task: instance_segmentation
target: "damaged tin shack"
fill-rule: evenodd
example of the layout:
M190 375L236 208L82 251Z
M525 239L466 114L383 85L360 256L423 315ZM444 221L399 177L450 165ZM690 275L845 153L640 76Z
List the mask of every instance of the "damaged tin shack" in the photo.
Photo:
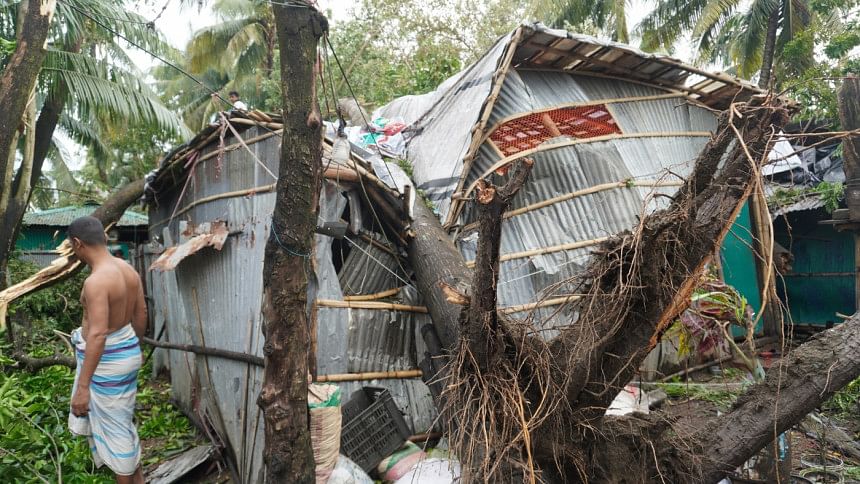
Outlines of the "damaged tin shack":
M146 281L155 336L166 341L253 356L252 362L190 352L158 350L154 370L169 369L175 400L222 445L241 482L262 482L263 419L256 402L262 382L262 266L274 202L275 171L279 170L280 124L233 117L230 126L209 127L188 143L167 156L147 184L147 199L150 206L150 242L146 251L148 271ZM369 171L371 164L355 155L334 161L327 142L323 164L327 167L320 200L320 224L313 266L316 280L309 284L314 338L310 343L317 362L312 371L316 381L338 382L346 396L365 384L388 388L413 433L427 432L435 416L432 400L417 368L424 351L418 329L430 321L410 281L398 248L386 235L403 232L403 227L391 227L391 221L408 219L409 179L395 166L388 167L399 183L387 178L393 189ZM322 233L338 232L338 222L345 222L346 230L335 238Z
M433 402L417 368L426 351L419 329L431 322L415 289L402 251L410 212L418 190L428 198L467 262L474 258L478 238L471 198L477 180L488 176L501 185L511 162L527 155L536 160L531 178L516 197L503 225L499 304L511 317L532 317L551 336L556 327L576 320L568 303L578 297L567 282L583 269L593 247L610 235L633 227L642 213L665 206L716 126L714 111L758 92L752 85L722 74L711 74L667 57L644 53L631 47L534 25L524 25L500 39L482 58L431 93L397 99L374 114L405 123L405 149L393 145L390 150L410 163L416 191L398 167L363 149L361 127L355 127L351 156L324 142L326 170L310 292L315 380L340 382L345 395L368 383L389 388L413 433L429 431L435 417ZM151 220L147 258L155 266L146 278L156 336L172 343L191 344L260 357L262 353L261 311L263 253L274 203L273 192L281 142L278 121L265 117L254 120L234 118L230 126L211 127L167 156L146 187ZM176 399L219 439L242 482L262 481L263 418L255 402L263 380L260 363L160 350L156 366L169 369ZM343 236L329 229L343 220L348 226Z

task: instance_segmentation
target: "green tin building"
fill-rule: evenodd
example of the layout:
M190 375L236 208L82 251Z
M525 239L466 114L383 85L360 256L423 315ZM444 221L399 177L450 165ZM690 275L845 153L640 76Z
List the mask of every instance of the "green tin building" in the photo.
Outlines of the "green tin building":
M89 215L100 205L93 203L88 203L81 206L70 206L38 211L26 212L15 248L21 253L21 257L43 267L48 265L57 255L53 252L65 239L68 225L78 217ZM130 261L135 245L148 240L147 229L149 218L144 214L128 210L109 232L109 249L116 255L122 254L123 258Z

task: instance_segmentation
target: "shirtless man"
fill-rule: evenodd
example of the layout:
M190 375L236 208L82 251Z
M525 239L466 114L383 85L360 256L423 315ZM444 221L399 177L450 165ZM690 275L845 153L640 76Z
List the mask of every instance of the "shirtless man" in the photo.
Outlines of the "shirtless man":
M82 217L73 221L68 228L68 237L75 255L91 268L91 273L84 283L81 295L81 302L84 309L82 327L73 332L72 341L76 348L77 372L72 394L69 427L74 434L87 436L96 466L106 465L115 473L117 483L144 483L140 467L140 447L133 416L137 387L137 374L142 362L141 340L146 329L147 319L143 288L138 274L128 263L115 257L108 251L103 226L95 217Z

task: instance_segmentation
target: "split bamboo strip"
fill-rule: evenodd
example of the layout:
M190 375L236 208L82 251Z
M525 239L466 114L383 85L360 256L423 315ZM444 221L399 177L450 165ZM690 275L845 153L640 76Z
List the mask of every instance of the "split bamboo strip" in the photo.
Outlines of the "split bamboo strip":
M399 293L402 287L397 287L384 291L372 294L354 295L348 296L344 296L344 301L352 302L355 301L371 301L393 296Z
M221 193L201 198L190 203L179 210L176 211L172 217L150 224L152 227L156 227L165 223L179 215L183 214L198 205L222 199L250 196L260 193L266 193L274 191L276 186L274 183L254 188Z
M581 139L573 139L561 142L549 144L542 144L534 148L522 151L502 159L495 163L481 174L468 188L464 193L457 195L462 198L468 197L471 192L476 188L479 182L500 168L519 159L538 153L581 144L593 143L618 139L656 138L657 137L711 137L712 133L705 131L691 131L689 132L648 132L625 134L614 134Z
M198 159L198 163L212 158L216 156L220 153L224 153L232 151L242 147L242 143L234 143L224 147L223 149L216 150L206 154ZM245 145L251 145L282 133L282 130L265 133L245 140Z
M421 313L428 313L426 306L416 306L392 303L388 303L375 301L347 301L319 299L314 302L319 306L324 307L363 309L380 310L399 311Z
M519 26L511 37L496 70L493 74L491 89L489 94L483 104L481 116L472 129L472 139L463 159L463 169L454 192L460 192L464 186L472 165L482 141L489 119L508 73L512 67L512 59L523 38L524 28ZM453 200L442 227L450 227L459 215L463 205L463 200Z
M250 196L262 193L268 193L275 190L276 184L273 183L254 188L221 193L201 198L190 203L179 210L175 213L174 217L183 214L198 205L222 199ZM344 182L358 182L358 177L354 171L334 165L326 170L323 176L327 179ZM151 224L151 226L156 227L169 221L170 217Z
M508 314L528 311L534 309L558 305L563 304L567 302L579 300L583 297L579 295L570 295L572 296L567 296L549 299L542 301L520 305L500 308L499 311L503 314Z
M596 245L608 240L611 237L602 237L598 238L546 247L519 252L504 254L499 257L499 262L501 262L523 258L570 250ZM466 262L467 267L474 268L475 264L474 260Z
M361 381L385 379L401 379L418 378L422 376L422 371L419 369L414 369L410 370L388 371L374 372L354 373L338 374L320 375L315 378L315 382L338 382Z
M623 181L607 183L593 186L588 188L571 192L528 205L505 213L503 219L509 218L583 196L613 189L639 187L650 187L654 188L663 187L679 187L683 185L682 181L640 180L623 180ZM478 221L465 226L462 231L467 232L478 228Z

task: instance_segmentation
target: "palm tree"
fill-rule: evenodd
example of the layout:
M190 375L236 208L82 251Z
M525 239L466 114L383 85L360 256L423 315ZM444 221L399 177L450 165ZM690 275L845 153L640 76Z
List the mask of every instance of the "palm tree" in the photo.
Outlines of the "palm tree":
M629 43L630 39L626 19L626 8L627 0L574 0L570 1L558 0L535 0L533 4L536 15L540 18L549 19L550 25L561 28L570 28L581 32L608 35L614 42Z
M760 87L767 87L770 83L775 58L785 45L810 25L813 16L808 0L754 0L748 4L739 0L660 0L656 7L637 27L642 35L642 47L647 50L665 49L670 50L675 42L687 32L691 33L698 49L700 61L711 62L719 60L730 64L739 76L751 77L758 71Z
M211 7L221 22L197 31L187 45L184 58L175 59L207 86L203 87L167 66L158 68L153 72L164 95L181 111L187 125L197 129L206 124L213 113L224 109L223 101L210 98L210 89L223 92L233 90L240 92L243 98L252 105L262 106L265 101L265 83L271 79L276 66L276 54L277 38L271 9L265 0L216 0Z
M169 136L185 135L189 132L178 116L162 104L157 95L141 80L145 77L139 72L115 38L114 31L145 49L160 54L168 53L169 47L157 33L148 27L146 19L125 9L121 0L65 0L58 4L48 37L48 51L42 64L31 107L34 121L21 137L18 153L24 161L16 171L0 174L5 210L0 216L0 271L4 270L7 257L14 243L23 214L31 201L34 188L48 182L42 172L44 160L50 159L57 180L72 180L61 146L56 142L55 133L58 129L87 148L92 157L108 157L111 153L101 135L106 127L118 125L129 127L152 125ZM0 39L14 39L17 4L7 3L0 7Z

